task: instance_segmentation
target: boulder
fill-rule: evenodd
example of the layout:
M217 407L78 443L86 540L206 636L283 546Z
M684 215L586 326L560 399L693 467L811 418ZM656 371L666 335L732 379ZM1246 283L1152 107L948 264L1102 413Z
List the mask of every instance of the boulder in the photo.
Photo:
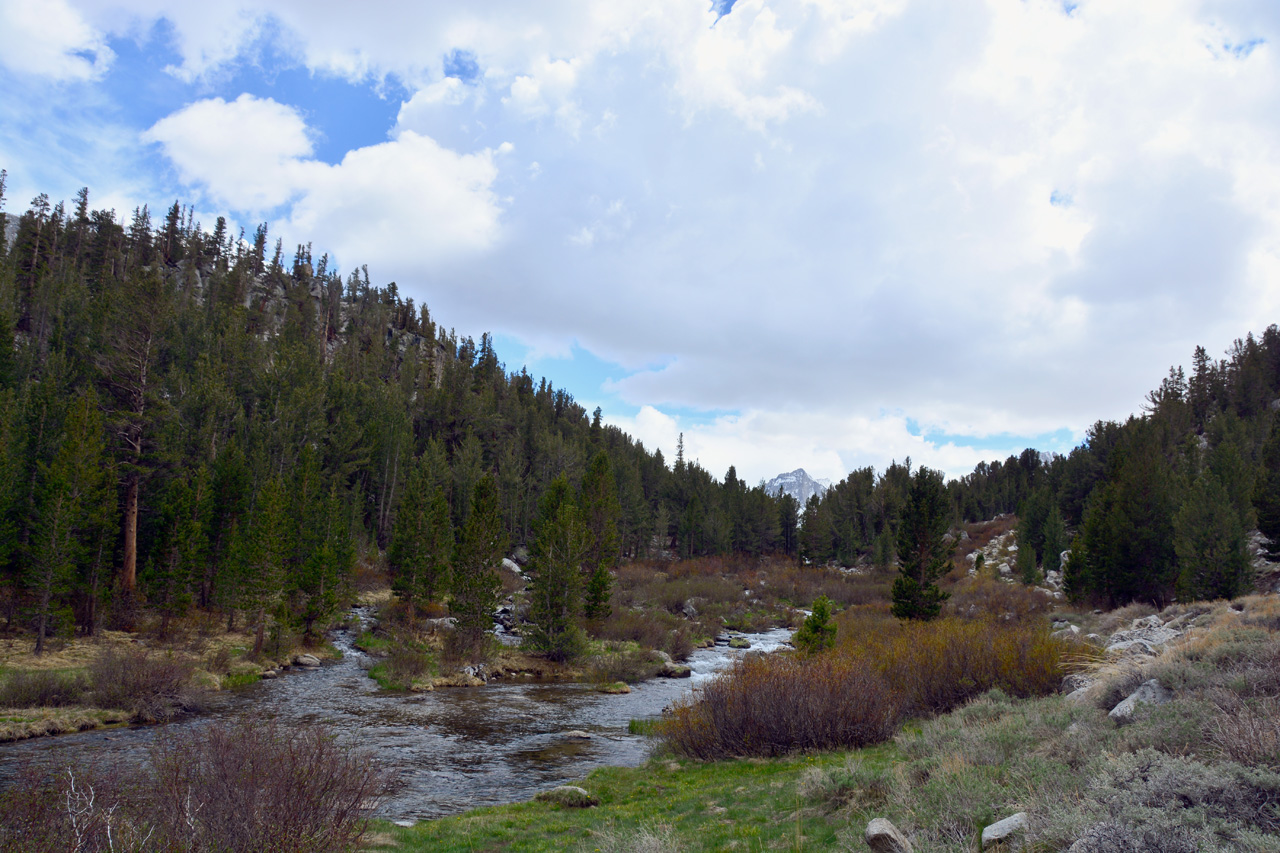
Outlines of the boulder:
M1107 715L1118 725L1124 725L1132 721L1137 706L1141 704L1162 705L1172 701L1172 695L1154 678L1141 685L1128 697L1115 706Z
M1020 812L984 828L981 835L981 849L986 850L1000 844L998 849L1007 850L1017 849L1028 827L1028 815L1024 812Z
M653 650L650 655L663 664L671 664L675 662L669 653L661 650Z
M615 682L602 684L596 687L597 692L613 695L629 694L631 691L631 687L624 682Z
M748 649L752 647L749 641L742 637L732 637L729 641L728 646L732 649Z
M1114 633L1107 641L1106 652L1114 654L1158 654L1161 646L1180 636L1182 632L1163 623L1157 615L1134 620L1129 630Z
M587 732L580 730L572 730L564 733L563 735L566 739L575 740L590 740L592 736Z
M301 654L294 657L293 664L302 667L315 668L321 666L321 661L313 655L307 654Z
M913 848L909 842L889 820L882 818L876 818L868 823L864 833L864 840L874 853L913 853Z
M261 672L260 677L263 679L275 679L279 677L279 673L273 669L269 669Z
M523 571L519 564L514 560L509 558L503 558L502 563L503 568L507 569L512 572L518 575L523 574Z
M1088 687L1092 682L1089 677L1081 673L1074 673L1066 676L1062 680L1059 692L1070 694L1079 689Z
M666 678L687 678L691 677L692 671L689 666L672 663L663 664L663 668L659 671L658 676Z
M455 617L444 617L423 620L423 624L426 629L431 632L437 632L443 630L451 631L455 629L457 621Z
M599 800L581 787L568 785L563 785L538 794L534 798L539 801L547 802L570 808L585 808L599 805Z
M1066 627L1053 631L1051 635L1056 638L1070 639L1078 637L1082 631L1077 625L1067 625Z

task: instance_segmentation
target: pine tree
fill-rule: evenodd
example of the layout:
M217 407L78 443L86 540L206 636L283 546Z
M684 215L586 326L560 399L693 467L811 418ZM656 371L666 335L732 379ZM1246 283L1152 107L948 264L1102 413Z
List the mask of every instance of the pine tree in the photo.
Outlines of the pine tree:
M583 479L582 490L582 514L589 538L587 551L582 562L583 571L587 574L584 614L588 620L600 620L608 617L611 612L612 571L618 563L619 555L618 522L621 512L609 457L604 451L599 451L592 460Z
M803 655L813 655L834 647L838 627L831 621L831 601L824 595L815 599L812 612L804 621L801 627L792 638L792 643Z
M450 610L457 619L457 633L465 648L473 652L479 651L485 633L491 630L501 584L497 569L508 543L503 529L495 481L491 475L484 475L475 484L470 503L470 510L463 528L454 564L454 577Z
M35 654L42 654L52 603L56 597L66 592L84 555L84 543L93 515L94 502L106 499L103 477L104 448L101 424L94 395L82 392L69 411L62 441L51 465L39 464L40 475L38 520L31 540L31 557L27 572L27 582L37 601L37 631Z
M1270 434L1262 450L1260 469L1256 478L1253 493L1253 506L1256 512L1258 530L1268 539L1263 549L1268 559L1272 561L1280 560L1280 417L1273 420Z
M1046 574L1051 571L1061 571L1061 554L1067 547L1066 529L1061 512L1055 503L1050 508L1045 520L1043 532L1044 541L1042 567Z
M162 531L159 546L146 575L149 605L159 611L162 617L160 636L167 636L172 619L185 613L192 601L192 584L199 567L207 560L208 542L205 528L201 522L202 501L207 501L210 485L208 471L202 467L190 481L185 478L176 478L170 482L160 502L162 507Z
M922 466L912 478L898 531L899 576L894 582L891 593L893 615L900 619L932 619L939 615L942 603L948 596L938 588L936 582L949 566L952 546L945 537L950 525L952 510L942 473Z
M388 558L394 592L406 605L408 620L412 623L416 606L437 599L447 585L450 560L454 545L454 536L443 486L432 484L431 459L425 454L411 470L396 516Z
M283 593L286 560L294 545L288 518L288 499L281 481L277 478L270 478L259 493L247 533L242 544L240 596L241 606L250 613L255 629L254 655L262 654L269 617L274 613Z
M532 581L530 588L529 613L533 626L529 636L529 646L556 661L570 660L581 652L583 641L577 622L582 581L582 565L589 557L594 539L575 504L566 478L562 475L553 481L542 500L530 558Z
M1246 533L1225 489L1212 473L1206 472L1194 484L1177 514L1175 526L1175 546L1179 569L1177 590L1180 601L1224 599L1232 599L1246 591L1250 584L1251 567L1246 546Z
M1115 462L1113 475L1096 489L1089 502L1082 533L1087 570L1079 575L1089 585L1079 593L1103 598L1112 606L1119 606L1135 600L1145 600L1161 606L1169 601L1177 576L1173 518L1177 507L1172 472L1160 448L1155 432L1144 422L1136 422L1124 445L1114 452Z

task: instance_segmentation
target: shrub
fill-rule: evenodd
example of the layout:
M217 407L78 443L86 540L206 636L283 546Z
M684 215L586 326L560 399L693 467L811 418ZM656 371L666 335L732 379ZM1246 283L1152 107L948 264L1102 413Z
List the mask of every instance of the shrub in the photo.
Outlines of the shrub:
M800 751L857 747L884 741L894 733L901 713L900 697L867 662L829 653L807 661L781 656L749 656L736 663L729 673L708 683L697 696L674 703L662 732L665 744L679 754L708 761L747 755L776 756Z
M36 670L32 671L15 671L6 675L0 683L0 707L13 708L61 707L86 704L87 680L82 673L66 673Z
M255 851L343 851L355 849L367 828L366 814L371 804L386 791L388 777L375 766L370 756L341 747L323 726L307 725L289 730L273 722L258 724L246 719L232 725L214 724L198 732L159 740L150 758L147 782L154 792L147 805L163 836L184 849L225 851L236 853Z
M193 680L195 669L193 663L181 660L170 654L153 654L143 649L120 651L104 650L88 667L88 675L94 702L99 707L129 710L135 721L148 723L168 720L181 711L199 710L205 693Z
M323 727L309 724L289 731L274 723L257 723L246 719L231 725L218 724L159 738L144 766L131 775L70 768L45 776L30 766L20 773L21 782L0 793L0 849L17 853L71 850L86 853L101 851L170 851L188 853L245 853L268 850L283 853L355 851L367 829L367 811L387 789L388 777L365 755L340 747Z
M616 648L594 656L590 659L586 669L586 679L593 684L601 684L617 682L636 683L652 677L659 671L661 664L655 661L648 651L639 648L627 649Z
M675 704L664 734L666 744L680 754L705 760L748 755L770 756L806 750L856 747L888 739L904 717L945 712L977 695L997 688L1010 696L1025 697L1054 693L1063 676L1062 659L1071 645L1051 637L1044 625L946 619L931 623L899 623L872 609L853 615L855 622L878 624L879 630L845 634L838 649L807 659L786 656L750 657L707 685L692 698Z

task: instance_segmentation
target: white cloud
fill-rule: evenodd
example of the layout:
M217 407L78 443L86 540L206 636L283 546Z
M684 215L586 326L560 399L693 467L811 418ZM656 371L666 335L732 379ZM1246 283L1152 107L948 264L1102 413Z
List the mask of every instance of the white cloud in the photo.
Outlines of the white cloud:
M493 150L463 155L444 148L430 138L406 130L392 141L351 151L339 165L315 167L302 198L294 204L289 221L290 233L312 239L334 251L343 263L354 264L367 257L376 257L385 269L422 269L488 248L498 237L502 209L491 188L498 174Z
M0 0L0 64L15 72L43 76L59 81L88 80L101 76L115 57L104 40L66 0L42 0L38 3L27 0Z
M446 149L429 137L405 129L394 140L350 151L338 165L328 165L313 159L309 130L297 111L268 99L258 99L246 94L231 102L216 98L196 102L161 120L143 135L146 141L159 143L186 184L203 187L210 198L235 210L261 212L291 202L284 229L296 239L315 241L347 264L373 255L389 267L417 264L428 266L489 247L497 236L501 207L491 187L498 174L493 155L514 150L509 143L473 154L462 154Z
M61 5L74 26L34 35L35 72L70 79L100 74L110 36L171 35L177 74L198 102L155 124L146 137L164 148L183 183L203 189L206 203L279 209L279 227L399 285L472 335L489 328L558 352L572 342L635 373L608 389L641 408L636 430L679 430L659 412L704 407L739 415L686 429L688 443L719 476L721 447L782 470L888 459L905 456L952 470L976 458L968 447L931 447L904 428L906 416L933 432L978 436L1045 433L1135 411L1145 391L1199 342L1216 354L1248 329L1261 330L1280 311L1280 12L1271 0L1084 0L1069 14L1057 0L990 0L986 4L888 0L741 0L718 22L706 2L642 0L403 4L383 15L288 0L269 6L238 0L193 4L132 0ZM232 71L245 75L284 54L312 73L408 93L386 140L318 161L303 114L273 92L267 67L256 99L219 88ZM37 144L14 144L35 122L0 124L0 154L29 159ZM443 60L457 49L476 57L465 81L443 77ZM307 102L307 120L320 129L324 104ZM501 159L509 141L522 162ZM82 61L77 45L102 47Z
M219 97L198 101L160 120L142 135L143 140L160 144L185 184L206 186L212 199L233 209L257 211L269 210L287 202L305 186L311 170L307 161L314 149L305 122L295 109L271 100L243 94L230 103Z

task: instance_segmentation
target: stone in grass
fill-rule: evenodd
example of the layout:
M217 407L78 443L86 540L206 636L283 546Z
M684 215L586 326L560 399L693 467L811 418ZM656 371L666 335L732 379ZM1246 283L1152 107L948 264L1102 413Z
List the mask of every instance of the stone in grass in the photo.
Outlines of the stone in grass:
M874 853L913 853L913 849L909 842L889 820L882 818L876 818L869 822L864 833L864 839Z
M1108 715L1117 725L1122 726L1133 721L1134 714L1139 704L1161 705L1166 704L1172 700L1172 695L1154 678L1144 683L1128 697L1115 706Z
M614 695L627 694L631 692L631 687L624 682L618 681L619 682L605 683L596 687L597 692Z
M981 846L984 851L993 848L1000 850L1013 850L1020 846L1022 835L1026 832L1028 825L1028 815L1024 812L1020 812L984 828L981 837Z
M728 646L732 649L749 649L751 646L749 641L741 637L732 637L729 641Z
M586 808L599 805L599 800L584 789L576 786L564 785L535 795L536 800L555 804L569 808Z

